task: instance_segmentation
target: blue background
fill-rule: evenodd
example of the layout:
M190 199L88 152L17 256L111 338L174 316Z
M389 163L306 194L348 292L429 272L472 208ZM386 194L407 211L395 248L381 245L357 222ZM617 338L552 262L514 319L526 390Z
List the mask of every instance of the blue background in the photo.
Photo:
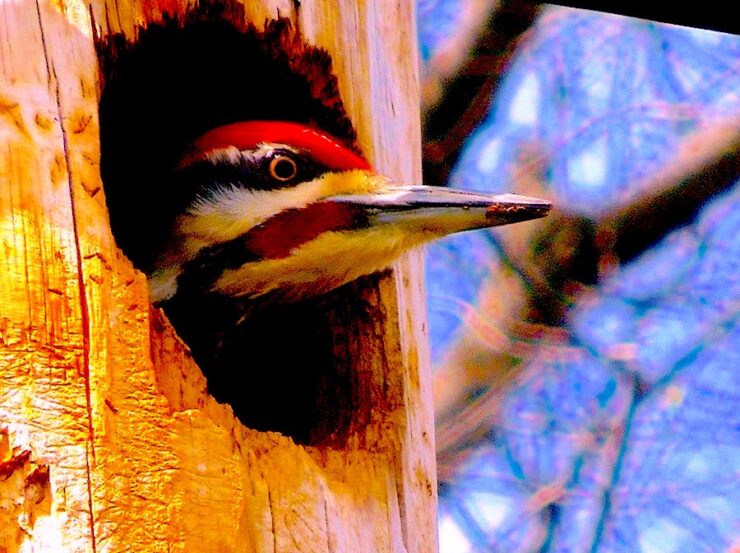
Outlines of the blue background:
M475 442L453 473L440 479L440 537L442 553L475 551L714 552L740 550L740 407L737 376L740 365L740 183L736 183L698 209L697 218L665 235L656 245L575 294L557 342L537 341L522 360L516 377L501 395L490 431ZM695 134L740 118L740 37L558 7L547 7L518 48L482 124L466 142L449 184L455 187L500 192L515 190L523 151L536 147L538 167L546 192L564 212L597 222L608 212L651 193L652 176L681 161L677 158ZM501 257L503 230L469 233L446 239L428 248L426 271L433 361L438 364L468 329L470 305L486 317L481 295L493 261ZM423 63L429 63L455 29L464 0L418 0L419 36Z

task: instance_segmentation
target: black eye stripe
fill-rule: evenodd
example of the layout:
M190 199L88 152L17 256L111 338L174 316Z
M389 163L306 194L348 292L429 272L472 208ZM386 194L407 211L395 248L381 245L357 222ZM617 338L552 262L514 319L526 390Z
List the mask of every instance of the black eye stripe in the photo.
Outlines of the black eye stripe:
M185 198L208 197L210 193L221 188L234 186L258 190L278 189L294 186L302 182L312 180L329 169L313 162L308 156L286 148L268 148L264 147L249 151L226 151L221 155L213 155L195 160L180 168L173 175L173 192ZM287 171L291 166L278 163L278 178L270 174L270 163L283 158L287 164L295 163L295 175Z

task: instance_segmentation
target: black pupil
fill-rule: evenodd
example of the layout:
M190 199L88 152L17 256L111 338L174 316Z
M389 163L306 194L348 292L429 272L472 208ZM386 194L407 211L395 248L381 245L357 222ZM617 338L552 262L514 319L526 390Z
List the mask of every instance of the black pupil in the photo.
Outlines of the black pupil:
M287 158L283 157L275 160L272 167L273 171L275 177L282 180L289 179L295 176L296 172L296 166L294 162Z

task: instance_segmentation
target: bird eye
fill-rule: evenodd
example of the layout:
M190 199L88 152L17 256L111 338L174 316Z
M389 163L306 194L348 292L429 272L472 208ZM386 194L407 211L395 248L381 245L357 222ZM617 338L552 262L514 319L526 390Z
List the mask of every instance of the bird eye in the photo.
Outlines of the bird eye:
M278 181L284 182L289 181L297 176L298 170L298 166L295 160L286 155L277 155L270 160L268 168L270 177Z

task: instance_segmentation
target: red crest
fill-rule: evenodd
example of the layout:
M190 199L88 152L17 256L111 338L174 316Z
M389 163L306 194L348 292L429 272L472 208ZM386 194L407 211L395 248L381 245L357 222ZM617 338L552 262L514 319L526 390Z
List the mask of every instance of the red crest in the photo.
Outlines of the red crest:
M260 143L273 143L289 145L305 151L317 162L333 170L340 171L356 169L370 170L371 166L365 159L348 148L330 135L319 130L299 123L284 121L244 121L230 124L213 129L200 136L194 144L198 151L206 152L231 146L244 150L256 148Z

